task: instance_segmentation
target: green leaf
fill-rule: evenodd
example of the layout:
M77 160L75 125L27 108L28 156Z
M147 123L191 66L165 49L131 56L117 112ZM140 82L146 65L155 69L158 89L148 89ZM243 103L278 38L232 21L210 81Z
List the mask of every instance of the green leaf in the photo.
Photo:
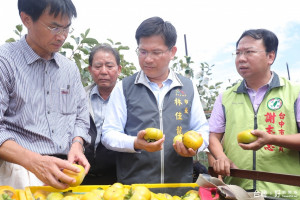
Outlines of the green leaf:
M23 25L21 24L20 24L16 26L16 29L21 33L23 29Z
M119 46L118 48L119 52L121 50L129 50L129 47L127 46Z
M63 44L65 45L62 46L62 48L74 50L74 46L69 43L71 42L67 42Z
M77 66L77 67L81 69L81 66L80 59L79 59L75 57L74 58L75 62Z
M77 45L78 45L80 41L80 37L76 37L73 35L70 37L73 38Z
M79 46L78 50L82 51L86 56L87 54L88 56L89 52L87 49L83 48L80 48Z
M98 41L96 39L92 38L84 38L81 42L81 43L92 44L98 44Z
M88 58L83 60L85 64L89 65L89 59Z
M82 60L81 59L81 54L77 53L74 54L74 59Z
M20 36L20 33L16 30L14 30L15 34L19 36Z
M85 33L85 37L86 36L89 34L90 30L90 28L88 28Z
M7 43L13 42L15 42L17 41L13 38L10 38L5 41Z
M132 198L133 192L132 188L131 187L128 192L124 197L124 200L130 200L131 196Z
M59 51L61 52L58 52L64 56L66 56L66 51Z
M112 40L110 39L106 39L112 44L114 44Z

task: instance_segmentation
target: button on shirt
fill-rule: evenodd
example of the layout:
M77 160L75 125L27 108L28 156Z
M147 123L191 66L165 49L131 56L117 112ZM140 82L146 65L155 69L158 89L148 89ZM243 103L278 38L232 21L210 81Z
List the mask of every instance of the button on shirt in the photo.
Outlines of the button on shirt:
M99 93L97 86L95 84L95 87L93 87L90 94L90 98L93 112L94 116L93 116L97 131L97 135L95 141L95 150L100 142L102 130L102 126L104 122L106 110L106 106L109 100L109 98L106 100L103 99Z
M54 53L50 60L46 60L37 55L26 42L24 36L20 41L13 43L8 43L0 47L0 145L7 140L13 140L25 148L41 154L67 154L70 148L72 139L77 136L82 137L86 142L90 142L90 136L88 135L89 123L89 116L86 97L81 81L79 71L75 63L58 53Z

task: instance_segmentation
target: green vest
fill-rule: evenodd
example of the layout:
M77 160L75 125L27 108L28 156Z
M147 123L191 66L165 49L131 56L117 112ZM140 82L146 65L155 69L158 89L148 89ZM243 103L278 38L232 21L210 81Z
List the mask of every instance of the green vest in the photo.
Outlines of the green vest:
M295 115L295 103L299 95L300 86L293 86L290 82L283 78L279 78L275 72L274 76L266 93L263 100L255 114L252 104L246 89L244 81L223 93L222 102L226 120L226 126L223 143L224 151L228 158L233 161L237 167L241 169L263 171L278 173L300 175L299 152L278 146L272 145L266 145L257 151L244 150L237 144L237 134L243 130L252 129L256 129L265 131L270 134L281 135L289 135L298 133L298 130ZM256 190L264 193L270 196L289 198L294 198L294 196L299 196L295 199L300 199L300 189L296 187L280 184L229 177L225 177L225 183L238 185L247 190Z

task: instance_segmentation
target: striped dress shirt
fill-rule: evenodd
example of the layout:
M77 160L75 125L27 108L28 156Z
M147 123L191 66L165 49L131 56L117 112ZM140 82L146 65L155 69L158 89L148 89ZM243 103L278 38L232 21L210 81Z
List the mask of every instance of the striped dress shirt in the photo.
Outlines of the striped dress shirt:
M89 123L89 116L85 92L81 82L79 71L75 63L58 53L54 53L50 60L45 60L36 54L27 43L24 35L18 42L4 44L0 48L0 145L7 140L13 140L25 148L44 155L62 154L66 155L69 152L72 140L76 136L82 137L86 142L90 143L90 136L88 135Z

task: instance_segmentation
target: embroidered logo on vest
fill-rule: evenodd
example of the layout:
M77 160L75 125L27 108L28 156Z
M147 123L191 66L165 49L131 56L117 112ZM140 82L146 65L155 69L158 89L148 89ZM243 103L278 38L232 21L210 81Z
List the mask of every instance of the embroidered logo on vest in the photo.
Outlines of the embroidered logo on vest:
M174 92L176 92L176 96L184 96L185 97L186 96L185 92L179 89L175 89L177 90Z
M277 97L275 98L273 98L268 101L267 106L270 110L274 110L272 111L278 110L282 107L283 103L282 99L281 99Z

